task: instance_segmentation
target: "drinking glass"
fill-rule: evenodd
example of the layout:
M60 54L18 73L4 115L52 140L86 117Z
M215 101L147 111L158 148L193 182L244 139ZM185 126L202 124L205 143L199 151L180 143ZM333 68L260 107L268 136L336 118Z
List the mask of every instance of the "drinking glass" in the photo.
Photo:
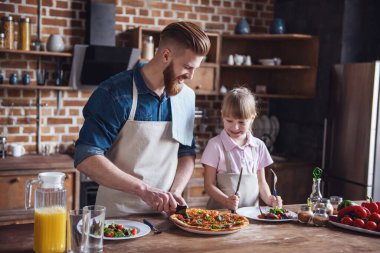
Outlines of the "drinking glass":
M333 207L333 213L334 215L337 214L337 208L339 204L343 201L343 198L339 196L330 196L330 201Z
M103 238L104 226L106 207L98 205L93 205L91 206L85 206L83 209L83 227L82 234L83 252L103 252Z
M70 210L68 213L68 223L67 244L67 252L70 253L78 253L83 252L83 248L84 244L82 242L83 237L82 236L82 226L81 222L83 215L83 211L84 210L81 209L77 210Z

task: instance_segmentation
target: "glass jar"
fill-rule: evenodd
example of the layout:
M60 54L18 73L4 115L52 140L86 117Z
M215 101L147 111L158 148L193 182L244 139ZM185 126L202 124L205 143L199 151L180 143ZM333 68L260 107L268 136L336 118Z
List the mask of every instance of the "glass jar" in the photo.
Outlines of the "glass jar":
M151 60L154 56L154 43L153 36L146 36L144 37L143 46L142 55L142 59L149 60Z
M30 19L27 17L23 18L21 18L19 19L19 23L18 42L18 49L23 50L30 50L30 45L31 41L30 36Z
M298 213L298 221L302 223L308 223L312 220L313 216L313 213L310 206L306 205L301 205L299 210Z
M5 34L4 33L0 33L0 48L5 48Z
M326 208L316 208L316 210L313 216L313 221L314 225L319 226L326 226L328 221L328 214L326 212Z
M328 215L332 215L333 213L333 207L330 201L330 199L325 198L321 198L318 202L316 207L322 207L326 208L326 212ZM322 206L319 206L320 205Z
M311 207L313 211L315 210L315 206L318 201L322 198L322 195L320 189L320 185L321 179L319 178L313 178L312 192L310 195L310 196L307 201L309 206L311 206Z
M13 17L11 16L4 16L2 19L4 35L5 37L4 48L9 49L13 49L14 47L14 26Z
M65 252L66 246L66 190L64 186L65 174L60 172L46 172L38 174L38 179L31 179L26 182L25 201L25 205L26 209L31 208L32 185L38 183L34 196L34 207L35 211L34 216L34 246L33 248L36 253L47 252Z

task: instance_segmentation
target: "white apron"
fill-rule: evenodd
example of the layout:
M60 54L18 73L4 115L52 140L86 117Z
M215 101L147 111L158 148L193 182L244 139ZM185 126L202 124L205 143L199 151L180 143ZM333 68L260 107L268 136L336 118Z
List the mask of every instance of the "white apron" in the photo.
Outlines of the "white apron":
M133 79L133 99L131 111L129 117L106 156L119 168L125 172L143 181L153 187L159 188L168 192L174 180L177 167L179 143L172 138L172 126L171 122L152 121L134 121L135 114L137 106L138 92ZM106 216L118 216L135 213L154 213L155 211L136 195L108 188L103 186L99 186L96 202L97 205L106 206Z
M258 160L257 162L258 156L253 154L254 159L252 168L247 168L248 170L252 170L253 174L244 174L244 170L242 176L239 191L240 198L238 207L254 206L258 206L259 196L259 190L257 174ZM231 156L230 152L224 151L225 156L227 173L221 174L217 174L216 186L224 193L228 196L234 195L235 193L239 178L239 173L233 173L231 167ZM207 204L207 209L225 209L225 207L220 204L212 198L210 198ZM253 147L251 152L256 152L257 155L257 150Z

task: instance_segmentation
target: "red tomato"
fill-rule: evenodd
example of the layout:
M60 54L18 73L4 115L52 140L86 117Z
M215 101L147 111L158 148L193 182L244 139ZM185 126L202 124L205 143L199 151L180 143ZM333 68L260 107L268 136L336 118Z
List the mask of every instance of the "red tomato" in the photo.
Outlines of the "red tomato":
M351 218L347 216L343 217L340 221L340 223L348 225L352 225L353 223L353 222L352 218Z
M260 214L259 216L258 214L258 218L263 219L265 219L265 215L264 214Z
M123 227L123 225L119 224L115 224L115 227L120 230L121 230L125 229Z
M131 231L132 236L133 235L136 235L137 233L137 229L135 228L134 227Z
M375 221L373 222L379 223L380 221L380 214L375 212L373 213L369 216L369 220L371 221Z
M372 221L369 221L366 223L364 228L370 230L375 231L377 229L377 225L376 223Z
M361 219L355 219L355 222L354 220L353 226L357 227L362 228L365 226L365 222Z

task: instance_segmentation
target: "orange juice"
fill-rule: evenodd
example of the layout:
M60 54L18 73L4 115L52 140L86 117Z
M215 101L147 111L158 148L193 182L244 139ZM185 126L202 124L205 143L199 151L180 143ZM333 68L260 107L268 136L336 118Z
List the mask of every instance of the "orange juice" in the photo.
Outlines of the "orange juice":
M34 225L34 251L37 253L56 253L65 252L66 246L66 208L59 206L55 206L51 207L47 207L39 208L35 210Z

